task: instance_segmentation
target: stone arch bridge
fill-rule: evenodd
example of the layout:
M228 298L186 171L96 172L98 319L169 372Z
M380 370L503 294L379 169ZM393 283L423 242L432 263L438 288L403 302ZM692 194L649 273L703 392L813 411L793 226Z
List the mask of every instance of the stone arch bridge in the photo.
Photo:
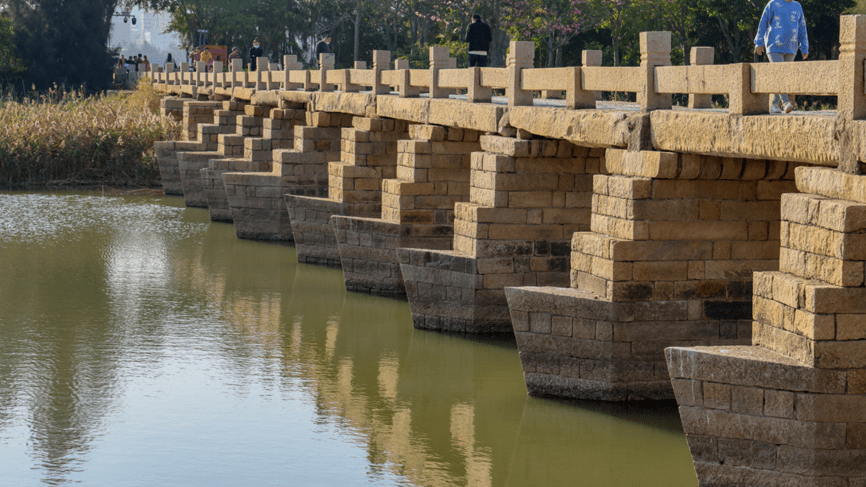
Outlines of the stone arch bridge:
M156 144L165 193L182 194L188 206L208 207L213 220L234 222L238 237L294 242L300 262L342 266L348 290L408 298L416 328L465 333L514 333L530 394L609 401L677 400L701 486L866 486L866 176L862 175L866 152L866 16L843 16L840 60L796 63L714 65L712 48L693 48L690 66L670 66L670 33L642 32L640 67L601 67L599 51L584 51L581 67L533 69L533 44L512 41L506 67L457 69L446 48L430 48L430 69L410 69L399 60L392 69L389 52L375 51L372 67L337 70L326 54L318 71L303 70L293 57L251 72L166 67L154 75L154 86L166 94L162 109L182 121L186 140ZM837 111L770 115L769 93L837 96ZM637 103L599 102L601 91L636 93ZM712 108L711 95L727 95L728 109ZM688 94L688 107L672 107L672 94Z

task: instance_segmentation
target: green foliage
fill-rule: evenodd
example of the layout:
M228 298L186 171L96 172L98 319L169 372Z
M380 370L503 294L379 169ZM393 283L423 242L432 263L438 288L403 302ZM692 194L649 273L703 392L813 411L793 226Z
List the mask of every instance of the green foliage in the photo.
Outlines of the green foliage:
M89 89L96 90L107 87L111 79L111 69L114 64L114 57L107 47L112 15L119 0L90 0L86 2L72 2L64 0L1 0L0 4L4 17L10 21L14 40L14 53L16 58L24 61L26 69L20 70L20 64L14 68L21 73L21 82L25 86L35 85L37 89L44 89L55 83L70 86L85 86ZM0 37L0 43L8 34L7 30Z

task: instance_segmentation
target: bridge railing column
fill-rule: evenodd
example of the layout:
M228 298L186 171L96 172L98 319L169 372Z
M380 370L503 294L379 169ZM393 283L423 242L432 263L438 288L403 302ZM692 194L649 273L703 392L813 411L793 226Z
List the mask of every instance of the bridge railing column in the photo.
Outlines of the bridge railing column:
M640 45L641 59L640 68L643 73L641 79L643 86L637 97L642 113L658 109L672 109L672 98L670 94L660 94L655 92L655 68L659 66L671 66L671 33L666 31L661 32L641 32L640 37Z
M414 97L418 97L422 89L411 85L411 72L408 60L399 59L395 61L395 68L398 73L397 79L398 85L398 93L401 98Z
M581 68L575 68L573 72L569 88L566 93L566 103L568 108L575 109L596 108L596 102L599 97L599 93L595 91L584 90L582 86L582 72ZM597 67L602 65L602 51L598 50L584 50L582 53L582 67Z
M391 90L390 86L383 84L381 79L382 75L382 71L387 70L390 64L391 52L386 50L373 50L373 59L374 83L372 87L373 94L389 94Z
M289 91L294 91L303 86L304 84L292 82L290 73L293 71L299 71L303 69L303 65L298 60L296 55L285 55L283 58L283 89Z
M690 65L695 66L711 65L714 64L714 48L710 47L692 47L690 53ZM689 97L688 107L692 109L699 108L712 108L712 95L700 94L690 94Z
M839 83L837 103L837 116L840 122L850 127L852 121L866 118L866 84L864 77L864 63L866 63L866 16L859 15L855 16L842 16L840 24L840 41L839 72L838 79ZM851 140L855 135L851 134L842 138L840 145L840 158L839 169L850 174L862 174L861 166ZM850 128L846 127L845 132L850 132Z
M529 41L511 41L507 58L507 94L509 106L524 106L533 104L533 92L521 89L521 84L522 70L531 68L533 67L535 46L533 42Z
M429 92L430 98L447 98L449 90L439 87L439 70L450 68L450 49L446 46L431 46L429 51L430 61L430 81Z
M327 72L334 69L335 63L335 57L333 53L322 53L320 55L319 64L320 68L319 72L320 76L319 89L320 92L330 92L334 90L333 85L327 83Z

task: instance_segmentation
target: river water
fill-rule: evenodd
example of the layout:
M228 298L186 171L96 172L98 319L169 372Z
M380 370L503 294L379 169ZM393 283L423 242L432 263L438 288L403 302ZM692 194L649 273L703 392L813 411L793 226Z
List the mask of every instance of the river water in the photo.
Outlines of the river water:
M0 199L0 485L173 486L637 486L697 486L685 438L674 407L624 406L569 402L527 397L517 351L513 341L475 339L413 330L407 302L345 292L340 270L297 264L293 247L236 239L232 225L209 223L207 210L185 209L180 197L119 197L79 194L1 194Z

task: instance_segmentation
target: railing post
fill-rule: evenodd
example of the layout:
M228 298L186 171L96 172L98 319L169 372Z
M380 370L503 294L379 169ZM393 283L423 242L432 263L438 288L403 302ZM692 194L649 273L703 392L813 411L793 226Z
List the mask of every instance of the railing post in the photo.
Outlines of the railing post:
M288 91L291 90L296 90L304 85L295 83L290 82L290 75L291 71L303 69L303 65L298 60L296 55L285 55L283 59L284 73L285 78L284 81L284 89Z
M416 97L420 95L420 88L411 86L411 75L408 60L397 59L395 62L396 69L398 73L398 93L401 98Z
M223 62L219 61L214 61L212 67L212 86L215 90L218 87L222 87L222 83L218 82L218 76L222 74L223 68Z
M429 94L430 98L448 98L447 90L439 88L438 71L448 67L450 63L450 49L446 46L432 46L429 48L430 66L430 79Z
M839 88L837 103L837 116L846 120L857 120L866 118L866 84L864 84L864 61L866 61L866 15L847 15L840 18L840 53L838 62L839 66Z
M201 61L197 61L195 65L195 86L203 86L206 84L207 76L207 63Z
M261 58L257 59L257 64L255 74L255 89L259 91L268 90L267 79L269 68L268 62L260 62L263 60Z
M321 53L319 61L320 71L321 79L320 77L319 90L321 92L329 92L334 91L334 86L327 83L327 71L334 69L335 63L335 55L332 53Z
M659 94L655 92L655 67L660 66L671 66L671 33L666 31L660 32L640 32L641 69L643 73L642 78L644 84L641 91L638 95L638 100L642 112L646 112L659 109L672 109L672 95Z
M566 103L568 108L573 109L594 109L600 93L594 91L584 91L582 85L582 71L583 67L597 67L602 65L602 51L598 50L584 50L582 53L582 67L574 68L572 72L569 88L566 93Z
M482 102L489 103L492 98L492 88L482 86L482 68L478 66L470 67L471 79L467 91L467 101L472 102Z
M522 89L522 70L532 68L534 60L534 54L535 44L530 41L510 41L509 50L507 57L507 87L508 102L509 106L524 106L533 104L533 92Z
M375 94L389 94L391 91L391 87L387 85L382 84L381 79L381 75L382 71L387 70L390 64L391 51L382 50L373 50L373 58L374 84L371 91Z
M694 66L709 65L714 64L714 48L710 47L692 47L690 53L690 65ZM688 107L693 109L698 108L712 108L712 95L698 94L689 94L689 100Z
M164 72L169 73L171 73L175 71L175 64L171 62L167 63L166 62Z
M753 94L751 90L751 66L747 63L733 64L728 66L729 74L729 78L731 85L729 93L729 115L751 115L768 113L769 109L766 96Z

